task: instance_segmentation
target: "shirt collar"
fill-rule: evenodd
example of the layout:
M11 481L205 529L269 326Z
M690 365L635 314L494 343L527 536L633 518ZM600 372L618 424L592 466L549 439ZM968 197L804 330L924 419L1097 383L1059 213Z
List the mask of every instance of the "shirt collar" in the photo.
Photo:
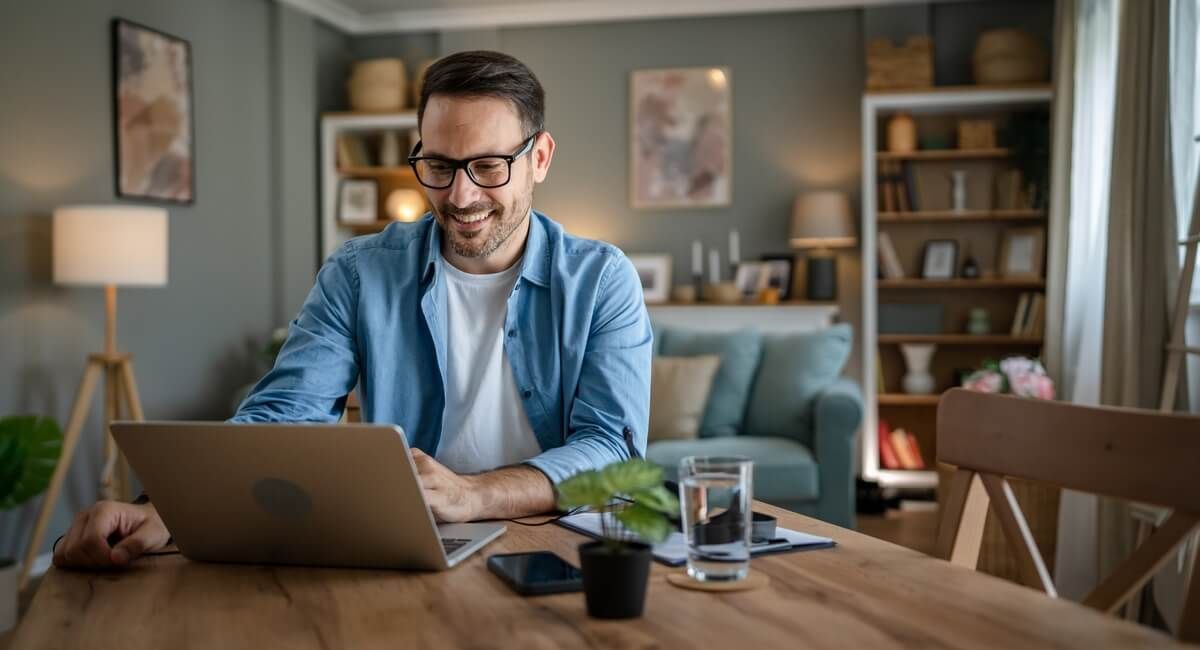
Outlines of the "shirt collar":
M545 224L542 222L541 215L531 209L529 213L529 229L523 257L521 261L521 276L527 280L544 287L549 286L551 252L549 247ZM436 265L441 256L440 250L441 240L441 228L431 215L429 231L426 236L422 280L427 282L435 271Z

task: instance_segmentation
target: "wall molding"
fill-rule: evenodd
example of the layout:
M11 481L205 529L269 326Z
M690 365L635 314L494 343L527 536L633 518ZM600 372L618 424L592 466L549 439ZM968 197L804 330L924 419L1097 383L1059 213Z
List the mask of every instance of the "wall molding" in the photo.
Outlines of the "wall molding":
M504 27L622 21L847 8L856 8L915 4L914 0L737 0L607 0L603 2L592 0L543 0L498 6L454 7L431 9L405 9L367 14L360 12L338 0L275 0L318 18L351 35L391 33L431 32L451 30L490 29ZM933 3L952 0L928 0Z

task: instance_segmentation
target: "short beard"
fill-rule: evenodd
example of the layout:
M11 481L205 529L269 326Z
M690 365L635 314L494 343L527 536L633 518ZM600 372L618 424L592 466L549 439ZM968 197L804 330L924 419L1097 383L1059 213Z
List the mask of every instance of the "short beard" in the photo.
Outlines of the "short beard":
M523 202L518 198L513 205L512 219L505 221L510 216L504 206L497 203L489 203L477 202L460 209L445 205L441 206L437 213L443 229L444 237L455 254L465 258L487 258L496 252L513 234L521 225L527 217L532 203L532 179L530 178ZM450 235L451 229L444 223L456 214L472 214L486 209L495 211L493 228L489 237L477 248L469 245L480 233L471 233L463 235Z

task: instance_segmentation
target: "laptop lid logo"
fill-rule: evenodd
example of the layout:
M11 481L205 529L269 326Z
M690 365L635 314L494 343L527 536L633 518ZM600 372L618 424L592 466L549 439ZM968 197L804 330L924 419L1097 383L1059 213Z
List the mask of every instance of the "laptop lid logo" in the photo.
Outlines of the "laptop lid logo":
M308 515L312 510L313 506L311 498L306 491L293 482L276 478L268 478L257 481L252 488L252 493L256 503L264 511L282 519L299 519Z

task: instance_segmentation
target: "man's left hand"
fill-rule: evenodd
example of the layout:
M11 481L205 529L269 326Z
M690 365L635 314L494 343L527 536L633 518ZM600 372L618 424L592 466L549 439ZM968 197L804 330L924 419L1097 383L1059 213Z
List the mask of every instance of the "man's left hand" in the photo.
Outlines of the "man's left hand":
M460 475L449 469L421 450L413 448L411 452L426 501L437 520L441 522L464 522L478 519L480 514L479 491L475 483L477 477L472 475Z

